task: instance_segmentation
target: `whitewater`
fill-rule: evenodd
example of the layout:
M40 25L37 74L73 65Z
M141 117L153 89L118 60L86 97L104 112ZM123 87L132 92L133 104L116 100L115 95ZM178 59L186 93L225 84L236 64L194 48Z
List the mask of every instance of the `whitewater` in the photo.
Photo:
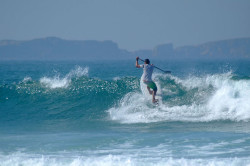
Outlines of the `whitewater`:
M157 96L160 100L159 105L152 104L151 97L141 79L142 70L135 68L135 61L98 62L17 62L8 61L0 63L0 103L0 166L19 165L115 165L220 165L244 166L250 164L250 61L234 61L206 62L200 61L187 63L183 62L157 61L153 63L172 71L172 75L162 73L158 71L154 71L153 78L159 90Z
M244 121L249 122L250 118L250 80L231 80L233 74L229 73L221 74L209 75L202 77L192 77L182 80L176 77L160 74L156 75L154 79L156 82L161 84L160 89L167 95L163 96L163 103L158 107L151 108L147 103L149 103L146 97L144 97L147 93L146 87L142 88L143 93L128 93L120 102L119 107L111 108L109 112L112 114L112 119L120 120L125 123L136 123L140 122L145 123L149 122L170 121L180 121L201 122L205 122L219 120ZM140 85L145 86L141 81Z

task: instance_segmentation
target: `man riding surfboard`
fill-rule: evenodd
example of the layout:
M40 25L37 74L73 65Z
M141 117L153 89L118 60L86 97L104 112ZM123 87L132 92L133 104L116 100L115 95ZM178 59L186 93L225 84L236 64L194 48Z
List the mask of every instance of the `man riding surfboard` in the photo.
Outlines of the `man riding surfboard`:
M147 86L147 88L149 92L152 96L152 101L153 103L157 103L158 101L155 97L157 92L157 88L156 84L152 81L152 74L154 69L154 65L150 63L149 59L145 59L144 63L143 65L139 65L138 61L139 59L139 57L136 57L136 67L139 68L143 68L143 73L142 77L143 81Z

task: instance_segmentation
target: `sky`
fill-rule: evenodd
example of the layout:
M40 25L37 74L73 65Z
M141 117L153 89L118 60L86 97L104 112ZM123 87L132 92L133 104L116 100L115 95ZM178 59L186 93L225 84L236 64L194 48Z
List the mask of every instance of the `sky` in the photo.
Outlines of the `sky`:
M57 37L69 40L97 40L102 41L107 40L111 40L117 43L119 47L130 51L142 49L151 49L160 44L173 43L174 47L202 44L206 42L245 37L250 37L250 0L0 0L0 40L29 40L38 38L53 37Z

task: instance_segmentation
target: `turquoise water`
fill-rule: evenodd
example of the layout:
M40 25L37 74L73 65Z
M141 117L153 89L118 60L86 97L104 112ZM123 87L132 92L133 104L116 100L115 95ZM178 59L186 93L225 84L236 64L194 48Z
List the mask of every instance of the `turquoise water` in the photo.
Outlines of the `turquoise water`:
M250 61L194 61L190 62L174 61L151 61L160 68L173 71L171 75L167 75L155 70L153 77L158 87L160 103L157 107L151 103L151 99L140 79L143 70L135 68L135 61L57 62L18 62L9 61L0 63L0 165L73 165L172 165L176 166L191 165L250 165Z

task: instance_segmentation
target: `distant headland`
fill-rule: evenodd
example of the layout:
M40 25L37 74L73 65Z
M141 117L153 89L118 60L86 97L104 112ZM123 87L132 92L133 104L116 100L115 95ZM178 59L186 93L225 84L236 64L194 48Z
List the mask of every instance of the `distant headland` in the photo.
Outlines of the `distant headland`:
M105 60L118 60L131 59L139 56L143 58L164 59L250 59L250 38L241 38L224 40L204 43L204 44L189 46L185 46L174 48L172 43L159 45L152 50L148 49L135 51L131 52L124 49L119 48L117 43L107 40L108 41L85 40L66 40L55 37L46 37L48 38L43 38L26 41L4 40L0 41L0 60L98 60L96 59Z

